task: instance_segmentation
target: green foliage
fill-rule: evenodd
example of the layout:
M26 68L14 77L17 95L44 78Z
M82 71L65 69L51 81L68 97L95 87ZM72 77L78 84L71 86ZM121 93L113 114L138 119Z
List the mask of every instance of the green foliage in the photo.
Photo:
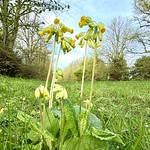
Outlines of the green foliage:
M36 0L38 1L33 0L33 1L26 0L14 1L9 0L7 1L2 1L0 4L0 22L1 26L0 33L0 45L1 43L0 52L0 74L12 76L15 76L18 71L20 70L18 70L21 64L21 60L17 58L19 57L14 52L15 42L18 35L19 28L21 27L29 29L33 26L33 22L24 22L22 21L24 16L32 13L36 15L41 13L47 10L51 11L55 11L57 10L59 11L64 9L68 9L70 7L67 5L65 5L54 0L55 1L48 1L42 0L44 1ZM34 23L37 29L41 24L43 22L38 22L36 25Z
M80 138L76 137L68 139L64 144L63 146L63 150L110 150L110 146L108 142L104 141L102 141L90 135L85 135L81 137Z
M66 100L64 102L64 109L65 121L66 119L64 130L65 128L64 133L66 133L65 137L67 134L68 130L70 130L74 136L78 136L79 133L77 124L75 116L75 111L73 106L70 101Z
M72 134L69 129L66 136L63 145L63 149L75 149L79 148L82 150L82 146L85 149L91 148L92 149L104 149L108 146L110 150L121 149L139 149L146 150L150 148L149 127L148 129L149 121L149 97L150 85L149 81L123 81L119 82L105 81L95 82L94 89L93 88L94 94L93 109L89 116L88 126L85 133L87 134L81 137L77 136L77 137ZM20 110L24 112L23 117L25 113L29 115L33 118L30 122L34 124L35 119L35 125L41 130L45 130L49 133L53 135L54 139L52 142L52 147L57 148L58 139L59 135L59 123L61 115L59 108L54 108L51 110L46 109L45 114L45 121L46 119L44 128L45 129L41 128L41 123L39 113L39 105L38 107L39 100L34 98L34 89L44 81L30 80L26 80L19 78L11 78L0 76L0 145L0 149L31 149L40 150L44 142L46 150L47 143L41 139L41 134L34 130L30 130L32 129L29 122L23 122L17 118L17 114ZM80 83L65 83L63 86L70 91L69 95L69 99L74 102L78 102ZM73 107L75 112L75 116L74 119L77 124L80 112L79 106L76 103ZM85 82L85 88L83 98L87 100L90 87L88 82ZM125 147L120 143L115 142L118 136L121 136L124 143L125 143ZM102 138L107 138L111 141L105 141L101 142ZM85 108L82 108L82 112L86 110ZM68 103L67 107L72 107ZM1 111L3 107L4 111ZM109 129L109 131L103 129ZM27 120L31 117L27 118ZM103 136L108 135L110 136Z
M95 80L102 80L106 79L106 67L104 61L98 58L97 58L96 62L95 73ZM85 76L85 80L89 81L91 80L93 63L93 59L91 58L87 58L86 63ZM79 67L77 71L74 73L77 78L77 79L79 82L82 78L83 62L83 60Z
M150 56L144 56L136 60L135 64L135 68L133 72L133 78L140 79L145 80L143 79L149 80L150 78Z
M10 76L15 76L19 71L19 67L21 63L21 58L18 57L14 52L1 50L1 47L0 49L0 74Z
M118 59L113 59L111 63L110 64L108 71L110 81L111 80L124 80L128 78L127 76L128 74L128 70L126 60L122 58Z
M29 79L34 79L32 78L36 79L40 79L42 80L46 78L47 74L47 67L41 67L43 66L32 64L34 65L30 64L23 64L19 66L19 72L15 75L18 77Z
M80 58L79 60L77 60L73 62L67 67L63 70L63 77L62 81L65 82L73 82L77 81L77 77L75 76L74 72L78 69L81 62Z
M61 149L68 148L66 149L71 148L74 144L74 149L79 149L83 148L84 150L83 146L88 140L93 143L92 144L84 146L85 148L89 150L93 149L93 150L98 148L100 149L104 148L105 149L110 149L111 144L113 145L113 143L111 143L110 145L110 141L113 141L124 144L118 135L113 133L114 132L106 131L94 127L90 127L88 121L89 123L89 113L91 113L87 110L83 110L78 114L78 118L75 118L75 111L68 100L65 100L64 107L64 116L62 115L61 117L65 117L65 124L63 127L63 131L64 131L63 135L59 133L59 137L56 137L57 133L62 126L61 125L58 129L57 127L59 126L59 122L53 121L56 120L56 119L50 110L49 111L49 121L46 122L47 125L45 127L40 124L37 120L30 116L20 111L18 113L17 118L25 123L27 123L31 129L31 131L26 135L30 136L26 139L30 138L30 139L34 145L39 144L38 147L41 147L41 144L45 147L42 143L44 140L49 149L56 148L57 146L57 138L59 139L62 135L63 137L63 148ZM57 130L55 130L56 132L52 134L52 131L55 126ZM65 144L69 142L68 141L71 142L69 146ZM80 132L80 136L78 136L78 129ZM46 130L47 126L50 126L48 127L50 130ZM43 140L39 137L43 136ZM36 134L37 138L35 139L34 135L35 136ZM77 140L79 143L74 142ZM77 121L78 123L78 128L77 125Z

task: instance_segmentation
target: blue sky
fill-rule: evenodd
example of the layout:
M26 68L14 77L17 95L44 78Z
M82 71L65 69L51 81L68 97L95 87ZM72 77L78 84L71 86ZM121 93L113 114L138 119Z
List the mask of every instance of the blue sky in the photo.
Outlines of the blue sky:
M74 35L77 34L82 31L86 31L86 29L78 27L78 23L80 19L81 16L90 16L94 21L99 22L101 21L102 22L107 26L111 21L113 19L118 16L127 17L131 18L133 15L133 11L132 6L133 0L61 0L64 2L62 3L69 4L71 9L62 13L58 12L59 13L48 13L45 15L44 16L44 20L46 20L46 22L50 24L53 23L54 18L58 17L61 21L62 22L67 26L74 29ZM59 60L58 67L63 69L71 63L71 62L83 57L84 49L81 49L77 46L76 48L67 54L64 55L62 52Z

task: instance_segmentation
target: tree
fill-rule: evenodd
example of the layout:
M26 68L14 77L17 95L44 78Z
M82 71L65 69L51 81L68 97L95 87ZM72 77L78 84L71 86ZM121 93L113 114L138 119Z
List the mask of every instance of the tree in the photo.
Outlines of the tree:
M125 57L129 50L132 46L132 42L130 39L131 35L133 35L134 31L131 25L131 21L129 19L125 18L117 17L119 18L114 18L111 22L111 24L107 27L107 31L105 35L104 48L104 54L107 60L108 60L109 70L110 79L117 80L121 80L123 76L124 78L126 71L127 73L127 65L125 59Z
M107 76L106 73L107 73L106 69L107 71L104 61L98 58L97 58L96 62L95 71L95 80L105 80ZM85 80L90 81L92 76L92 72L93 60L92 58L87 58L86 63L85 76ZM83 62L83 60L76 72L74 73L77 78L77 79L79 82L82 78Z
M28 29L24 27L20 28L18 32L18 34L15 45L14 51L18 53L22 60L22 64L20 66L20 71L18 74L19 76L29 78L40 78L46 77L47 72L49 64L50 58L50 52L47 48L48 44L47 46L45 42L37 33L37 29L36 26L38 21L39 23L39 19L35 16L32 15L32 18L27 15L25 17L24 15L23 23L28 23L33 22L34 26L33 26Z
M149 80L150 78L150 56L142 56L142 57L136 60L134 68L134 74L132 74L133 76L133 78L140 79L145 79Z
M124 80L128 78L128 75L127 77L128 73L128 69L127 64L125 59L121 58L119 59L113 59L108 68L109 80Z
M17 56L14 52L13 50L18 31L20 27L30 27L32 26L32 22L29 24L24 24L24 22L22 22L22 20L25 15L33 13L34 14L38 15L44 11L47 10L51 11L52 10L60 10L65 8L69 6L67 6L59 3L54 0L55 1L50 1L42 0L44 1L36 0L4 0L0 1L0 22L1 28L0 33L0 41L1 45L0 50L0 59L4 62L0 64L0 67L4 67L3 71L8 69L9 67L9 70L14 70L14 68L18 68L19 60ZM3 73L2 70L0 73ZM7 72L4 73L7 75Z
M74 72L78 69L81 62L81 59L78 59L76 60L69 65L69 66L64 69L63 74L63 81L66 82L73 82L77 81L77 78L74 73L76 73Z
M135 53L150 53L150 29L149 31L150 25L150 4L149 0L134 0L134 10L135 14L134 19L135 17L135 22L139 23L138 24L138 28L137 33L133 35L134 39L134 40L138 46L137 47L140 45L142 46L142 50L138 51L135 50L130 52Z

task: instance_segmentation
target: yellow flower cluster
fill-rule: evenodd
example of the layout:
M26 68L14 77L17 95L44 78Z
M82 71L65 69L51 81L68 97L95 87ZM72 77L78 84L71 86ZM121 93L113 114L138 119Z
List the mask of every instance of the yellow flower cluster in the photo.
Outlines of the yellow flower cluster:
M80 22L78 23L79 25L79 27L87 26L90 28L86 31L88 32L82 32L80 33L75 36L77 40L80 38L81 38L81 39L78 44L81 46L81 49L84 45L85 41L88 41L88 46L94 49L95 47L99 47L100 45L100 43L98 42L102 41L103 34L106 30L106 29L103 23L99 22L97 25L90 17L86 16L88 17L85 16L83 16L80 18Z
M40 85L37 89L36 87L35 93L35 97L38 98L44 98L45 100L49 100L50 98L49 92L48 92L47 88L46 88L42 85Z
M68 52L72 50L72 48L75 48L75 40L72 39L68 41L68 38L64 38L64 33L68 32L72 34L74 31L74 30L68 27L61 23L60 22L60 21L57 17L54 21L54 24L52 24L48 27L47 27L44 29L38 32L39 35L42 36L45 34L47 34L47 36L45 40L45 42L49 42L49 41L52 37L54 34L54 38L55 40L58 44L61 43L61 47L64 52L64 53Z
M56 100L60 100L59 99L61 100L69 98L68 97L68 95L66 89L62 86L58 84L55 84L54 87L53 92L57 93L55 95Z
M81 28L87 24L86 22L87 20L86 16L82 16L79 23L78 24L80 28Z
M61 47L64 53L68 53L70 51L74 48L75 48L75 42L77 41L69 37L64 37L64 39L60 41L61 43Z

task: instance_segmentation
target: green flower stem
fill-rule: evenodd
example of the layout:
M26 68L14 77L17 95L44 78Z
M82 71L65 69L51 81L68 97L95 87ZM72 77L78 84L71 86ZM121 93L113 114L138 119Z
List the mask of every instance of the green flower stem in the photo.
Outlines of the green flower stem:
M83 94L84 81L85 75L86 61L87 49L88 41L86 41L85 49L84 58L83 70L82 77L81 89L80 102L80 113L81 111L82 102Z
M61 120L60 125L60 130L59 143L59 150L62 150L63 140L64 142L63 136L64 138L63 134L65 121L64 110L64 103L63 105L64 100L62 99L60 100L61 104L61 118L60 122Z
M56 71L57 67L60 54L61 50L61 45L57 56L57 57L56 61L53 75L52 80L50 92L50 99L49 104L49 108L52 108L53 96L53 90L55 82Z
M49 81L50 75L52 68L53 61L54 57L54 54L56 45L56 41L54 41L54 46L52 52L51 60L50 61L48 73L45 86L47 88L48 87L48 83Z
M96 40L95 42L94 53L93 64L92 77L91 81L90 94L90 102L92 102L92 100L93 89L94 81L95 71L96 59L97 53Z

